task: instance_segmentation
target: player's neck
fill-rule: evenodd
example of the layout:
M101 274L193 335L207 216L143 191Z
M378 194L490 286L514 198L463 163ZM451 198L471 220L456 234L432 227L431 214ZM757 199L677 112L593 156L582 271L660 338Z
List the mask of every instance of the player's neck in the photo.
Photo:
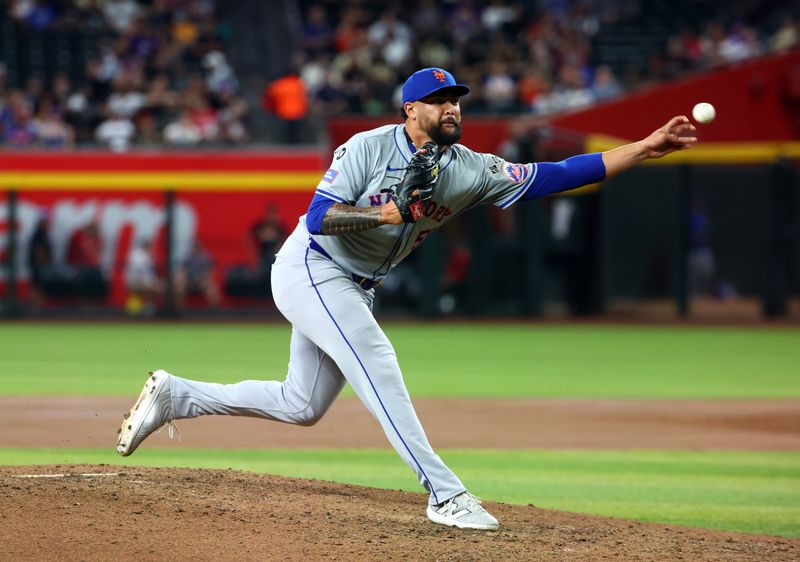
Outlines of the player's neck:
M410 125L407 121L404 127L405 137L412 143L415 149L422 147L425 143L432 140L426 133ZM441 150L441 146L438 148Z

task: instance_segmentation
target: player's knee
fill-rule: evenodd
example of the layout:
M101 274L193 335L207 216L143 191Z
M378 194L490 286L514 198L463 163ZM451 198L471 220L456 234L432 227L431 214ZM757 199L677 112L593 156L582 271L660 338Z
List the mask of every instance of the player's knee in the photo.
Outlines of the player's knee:
M316 424L323 416L324 412L316 412L313 408L309 407L300 412L297 418L296 424L303 426L312 426Z

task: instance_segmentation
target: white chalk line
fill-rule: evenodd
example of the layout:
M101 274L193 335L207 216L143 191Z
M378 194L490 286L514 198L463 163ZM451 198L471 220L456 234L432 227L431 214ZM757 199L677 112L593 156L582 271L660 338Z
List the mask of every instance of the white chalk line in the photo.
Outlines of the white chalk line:
M15 478L63 478L67 477L78 476L90 478L95 477L109 477L118 476L120 473L64 473L60 474L34 474L14 475Z

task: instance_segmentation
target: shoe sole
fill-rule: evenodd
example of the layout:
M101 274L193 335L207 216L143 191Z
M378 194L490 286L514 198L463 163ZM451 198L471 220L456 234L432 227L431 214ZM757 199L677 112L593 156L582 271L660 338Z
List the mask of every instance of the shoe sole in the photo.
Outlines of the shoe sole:
M128 456L136 450L131 448L133 438L139 430L150 412L155 402L154 398L169 378L166 374L162 375L157 371L155 372L150 372L148 379L134 405L127 413L123 415L124 421L118 430L119 436L116 449L121 456ZM136 413L140 413L139 417L133 418ZM141 407L145 407L143 411L139 412Z
M427 511L427 515L430 520L435 523L448 526L452 526L463 529L488 530L499 530L499 524L488 524L484 525L476 524L464 523L450 519L439 514L429 509Z

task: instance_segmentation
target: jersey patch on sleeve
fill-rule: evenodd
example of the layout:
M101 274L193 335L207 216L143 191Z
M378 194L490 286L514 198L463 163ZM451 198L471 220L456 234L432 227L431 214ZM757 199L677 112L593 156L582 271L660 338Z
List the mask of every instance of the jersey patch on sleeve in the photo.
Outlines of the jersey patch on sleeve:
M339 173L338 171L332 168L329 168L325 173L322 178L322 181L329 182L327 183L332 183L338 175Z
M522 164L508 163L504 163L503 168L503 174L513 182L518 184L524 182L528 175L528 171L526 166Z

